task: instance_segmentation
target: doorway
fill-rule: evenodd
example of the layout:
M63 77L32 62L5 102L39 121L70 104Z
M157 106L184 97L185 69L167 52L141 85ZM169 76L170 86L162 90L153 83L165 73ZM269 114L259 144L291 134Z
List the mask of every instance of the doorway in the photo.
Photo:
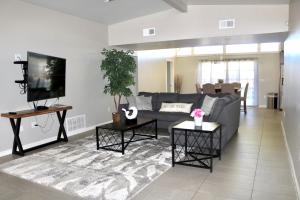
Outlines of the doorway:
M169 93L174 92L174 61L172 60L167 60L166 79L166 91Z

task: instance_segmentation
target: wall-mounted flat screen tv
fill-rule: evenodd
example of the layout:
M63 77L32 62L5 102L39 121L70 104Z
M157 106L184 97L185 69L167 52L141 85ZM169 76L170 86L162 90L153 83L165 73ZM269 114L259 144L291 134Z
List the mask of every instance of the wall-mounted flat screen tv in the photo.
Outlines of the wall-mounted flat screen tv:
M66 59L30 52L27 53L28 69L28 73L27 100L28 102L49 99L53 98L57 98L65 96L65 91L66 69Z

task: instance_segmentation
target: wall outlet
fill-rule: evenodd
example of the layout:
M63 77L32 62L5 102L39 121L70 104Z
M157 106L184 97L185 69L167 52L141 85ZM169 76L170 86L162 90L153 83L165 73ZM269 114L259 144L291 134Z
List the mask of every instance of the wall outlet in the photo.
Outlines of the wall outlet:
M31 125L32 128L37 128L38 126L37 122L32 122Z
M14 54L14 61L22 61L23 59L21 54Z
M107 108L108 113L112 112L111 111L111 107L109 105Z

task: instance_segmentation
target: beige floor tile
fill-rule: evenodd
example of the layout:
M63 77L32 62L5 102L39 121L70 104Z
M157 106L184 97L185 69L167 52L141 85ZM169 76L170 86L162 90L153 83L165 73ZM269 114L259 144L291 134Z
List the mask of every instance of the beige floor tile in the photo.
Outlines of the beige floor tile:
M207 192L199 191L201 192L196 193L196 194L193 198L192 200L241 200L241 199L229 197L223 196L217 196L220 194L215 194Z
M285 194L276 193L272 191L271 192L261 191L253 191L252 196L252 200L297 200L296 194L289 195Z
M195 191L192 191L174 187L174 185L170 185L169 187L164 187L154 186L150 188L152 189L145 189L145 192L142 192L135 196L132 200L189 200L193 198Z
M252 190L248 190L241 187L233 187L232 185L228 184L227 186L225 185L220 185L212 184L204 182L199 191L200 192L205 192L213 194L215 196L226 198L238 199L243 200L249 200L251 197Z
M200 186L208 176L209 172L208 170L196 168L188 167L177 165L175 167L170 169L142 191L134 198L135 200L140 199L160 199L165 200L170 199L191 199L195 192L196 193Z
M137 200L240 200L296 200L296 194L287 157L287 152L281 130L281 113L273 110L259 109L249 108L247 115L241 112L240 127L238 132L227 145L223 151L222 161L214 160L214 170L211 174L209 170L177 165L169 170L153 182L132 199ZM32 200L41 199L43 193L49 196L45 199L73 199L67 195L58 193L50 194L54 191L46 187L40 187L17 178L8 178L7 182L11 181L11 185L2 186L6 181L2 177L0 172L0 199L8 200ZM36 197L32 197L31 193L36 189L41 196ZM0 161L2 163L16 158L7 158L6 160L2 158ZM16 192L18 187L21 187L21 192Z
M255 180L254 183L253 191L263 192L270 193L287 195L291 195L290 196L295 194L295 189L293 185L289 184L288 185L284 184L281 182L272 182L271 180L267 181L259 181Z
M226 174L241 175L247 176L253 178L255 177L255 175L256 169L242 168L234 168L221 165L217 165L214 167L214 171L213 174L216 175L228 175Z
M282 158L284 159L270 160L258 160L257 167L260 168L276 168L289 169L290 167L290 165L287 158Z

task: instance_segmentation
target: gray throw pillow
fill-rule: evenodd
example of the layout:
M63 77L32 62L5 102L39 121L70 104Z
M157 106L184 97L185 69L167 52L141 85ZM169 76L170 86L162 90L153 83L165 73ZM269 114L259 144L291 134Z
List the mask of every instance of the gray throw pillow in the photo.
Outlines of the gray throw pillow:
M129 105L127 106L130 107L137 107L136 102L136 97L134 96L129 96L131 97L127 97L127 101Z
M151 112L152 108L152 97L138 96L135 98L136 102L136 106L138 110L150 110Z
M205 112L205 116L211 115L210 114L217 99L218 98L209 97L211 96L206 95L203 102L201 109Z

